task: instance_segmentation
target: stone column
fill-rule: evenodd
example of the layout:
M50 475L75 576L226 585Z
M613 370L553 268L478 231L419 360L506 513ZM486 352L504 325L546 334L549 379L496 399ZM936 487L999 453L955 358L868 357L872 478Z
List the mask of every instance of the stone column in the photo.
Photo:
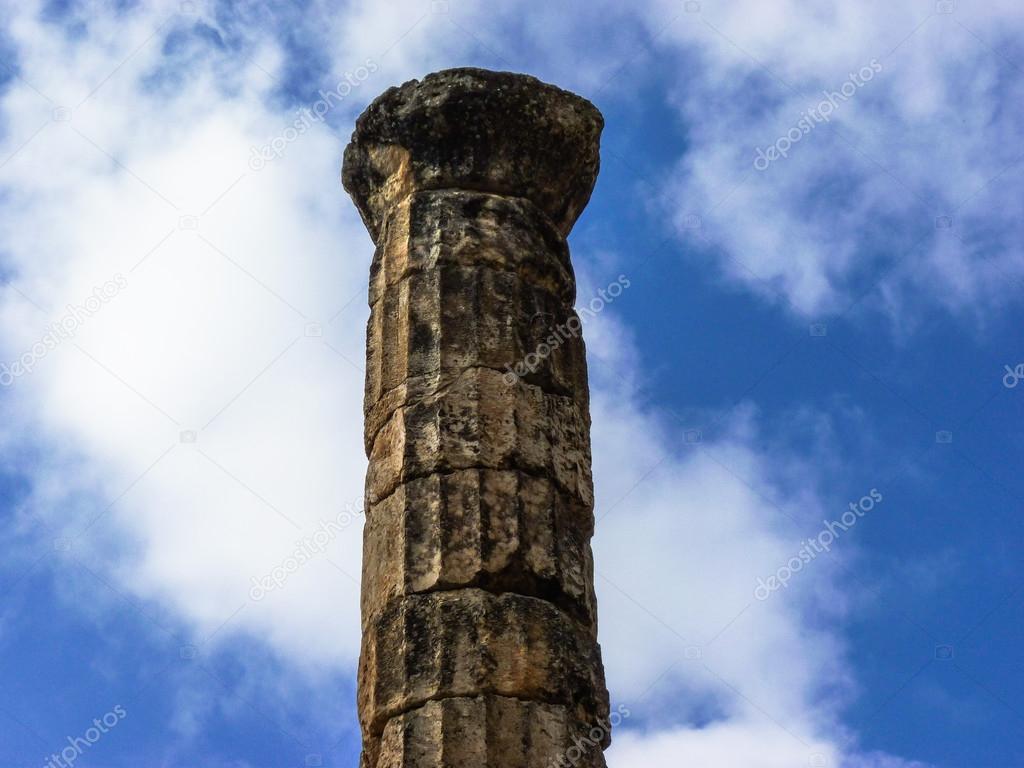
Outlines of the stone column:
M590 540L594 522L587 373L566 236L589 199L598 171L602 116L589 101L524 75L456 68L387 90L360 117L344 158L343 180L377 246L370 271L364 440L369 458L362 586L362 642L358 697L365 768L604 766L603 749L609 742L608 703L597 633Z

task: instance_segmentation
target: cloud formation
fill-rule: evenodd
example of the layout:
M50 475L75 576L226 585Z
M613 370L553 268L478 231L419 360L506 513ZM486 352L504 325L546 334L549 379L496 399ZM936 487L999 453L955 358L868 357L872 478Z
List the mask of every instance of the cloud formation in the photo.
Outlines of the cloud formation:
M1022 99L1019 39L1024 15L1015 3L889 3L868 8L832 1L768 3L744 2L689 4L663 32L664 45L676 46L688 76L677 81L672 97L684 120L690 143L662 197L687 244L716 264L727 278L802 316L841 315L879 280L880 309L897 325L912 321L923 304L970 316L1015 298L1024 272L1020 223L1011 202L1022 190L1021 126L1011 107ZM675 3L661 2L650 22L652 30L672 13ZM786 146L787 153L768 164L758 158L771 146ZM843 90L865 68L878 70L867 83ZM812 131L804 131L800 118L817 110L828 119L811 121Z
M339 186L340 141L329 125L350 125L361 104L385 86L459 58L456 53L499 37L507 17L474 4L463 9L475 23L469 36L444 26L455 55L424 32L435 20L417 3L404 3L400 15L368 1L323 18L323 40L332 42L329 80L370 59L379 67L330 113L287 142L281 156L254 169L251 155L295 124L296 105L281 100L281 84L293 76L287 50L270 34L250 31L235 50L226 43L228 21L215 12L143 7L118 14L97 6L62 24L41 21L39 7L14 10L7 32L19 66L0 96L4 123L0 234L6 280L0 300L0 360L15 361L71 306L121 274L125 287L6 391L3 445L10 456L20 435L31 434L34 450L17 464L33 486L19 513L22 532L62 541L68 556L106 574L119 589L169 614L198 641L215 635L217 644L257 640L288 664L308 670L352 670L358 651L359 523L346 524L274 589L253 600L252 580L273 572L324 524L361 502L363 473L361 398L368 238ZM819 620L845 610L835 579L847 555L814 564L819 573L760 603L753 598L757 577L774 572L830 512L814 467L783 445L768 450L752 403L721 415L723 430L700 440L679 442L680 423L641 404L636 384L645 364L610 309L585 329L594 373L594 453L599 495L597 553L602 639L613 697L636 712L609 755L617 764L818 765L909 765L889 756L863 756L842 726L842 706L855 691L842 637ZM711 65L672 94L695 140L666 196L691 201L702 219L701 240L742 253L752 272L729 273L761 291L765 280L801 313L815 313L850 295L863 253L852 229L914 207L898 184L862 158L840 168L822 166L830 122L757 178L751 148L771 142L818 86L875 51L874 30L834 6L832 20L851 27L841 45L793 46L793 40L823 33L807 13L768 14L755 5L728 6L721 30L802 90L785 90L695 19L661 39ZM904 125L947 116L942 95L915 92L884 58L878 81L843 105L842 128L876 152L873 116L897 92ZM907 148L896 173L926 186L944 203L969 180L981 183L1005 160L966 146L959 149L960 175L914 166L919 148ZM962 281L964 251L930 248L929 281L954 281L962 292L999 291L996 278ZM556 54L535 68L550 79L600 82L603 70ZM832 183L854 203L802 217L797 206ZM576 253L586 285L608 283L606 254ZM637 29L665 15L654 2L628 20ZM758 119L750 120L749 87L765 89ZM200 728L183 706L181 733ZM1016 269L996 253L998 269Z

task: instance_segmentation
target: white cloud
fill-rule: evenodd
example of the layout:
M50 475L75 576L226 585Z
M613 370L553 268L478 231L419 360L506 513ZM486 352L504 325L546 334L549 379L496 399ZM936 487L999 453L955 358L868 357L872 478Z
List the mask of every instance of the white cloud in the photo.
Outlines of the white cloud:
M74 538L110 500L119 499L95 526L120 532L132 542L118 569L132 591L174 607L205 635L247 601L250 578L267 572L290 552L296 539L361 496L363 466L361 430L363 288L369 252L361 225L342 197L337 171L340 156L335 138L320 125L289 146L287 156L256 173L248 169L249 148L280 132L291 116L261 106L273 81L244 63L226 91L214 73L225 63L212 54L193 63L186 86L170 94L146 92L137 79L160 59L160 42L143 48L65 123L51 123L11 159L4 170L10 193L0 224L16 287L51 312L41 312L12 291L4 303L4 361L14 360L69 303L80 303L103 281L122 273L126 287L10 389L22 421L10 431L27 430L66 449L41 476L50 491L31 508ZM337 538L327 556L295 575L287 599L274 594L240 614L238 624L295 657L351 662L357 651L357 587L327 560L358 578L358 525ZM104 46L124 30L99 20L86 40L68 40L58 29L28 22L26 13L17 22L26 51L22 75L41 89L62 84L54 61L108 74L126 54ZM8 110L10 148L32 123L28 111ZM67 506L67 494L93 493L93 507ZM178 442L181 431L198 430L196 444ZM305 336L310 322L323 326L323 338ZM57 54L32 67L35 53L49 49ZM185 216L198 216L198 230L180 228ZM86 472L62 471L85 456ZM128 28L144 40L142 20ZM17 84L10 99L28 98ZM74 544L87 553L91 536Z
M664 32L665 47L690 55L679 62L688 75L678 81L674 96L692 142L666 186L663 202L694 249L708 253L727 277L774 301L785 301L798 316L841 312L869 287L884 266L881 308L898 323L922 301L969 315L1014 298L1022 274L1019 222L1009 203L1021 190L1020 128L1011 106L1021 100L1019 69L1013 45L1024 23L1019 3L951 4L953 13L937 12L943 4L902 2L865 7L829 0L812 3L704 2L699 13L682 13ZM788 154L761 171L752 167L758 148L765 150L799 123L801 116L872 60L878 62L880 73L836 107L828 124L816 122L794 142ZM648 21L652 31L660 28L677 3L661 2ZM704 227L697 232L684 228L686 215L700 215ZM935 226L939 217L949 217L952 227Z
M11 282L0 301L0 358L9 362L41 336L47 323L115 274L125 275L127 286L8 390L11 416L2 434L5 450L29 433L44 457L25 465L35 485L20 518L26 529L74 539L71 555L108 574L118 587L180 620L196 638L256 638L284 660L306 669L352 669L358 648L359 525L349 527L315 560L258 603L249 599L250 580L277 566L302 537L361 497L364 467L361 436L362 362L369 241L338 183L341 142L321 124L288 145L286 156L257 172L247 167L251 147L279 134L294 114L266 105L284 57L270 39L252 41L258 62L199 45L177 84L147 89L139 77L157 70L161 36L135 50L166 15L146 8L117 20L97 8L83 34L69 37L23 6L8 23L24 79L10 84L0 103L7 128L0 150L5 195L0 234ZM626 329L604 314L586 329L594 376L595 467L601 506L597 548L602 637L613 696L634 707L650 731L617 736L616 760L658 764L684 755L718 764L780 766L819 752L833 759L847 750L838 708L852 688L841 637L809 620L844 607L831 559L770 601L752 601L754 582L784 563L827 510L813 469L786 450L764 450L755 409L746 406L730 416L723 436L695 445L679 445L677 424L639 406L633 380L641 369ZM407 3L400 18L362 2L326 29L340 71L381 52L407 32L403 45L383 59L375 89L450 60L414 22L421 4ZM795 296L820 297L839 290L820 273L816 252L809 248L799 275L782 262L775 268ZM478 9L479 31L499 38L502 19ZM704 194L714 172L695 160L692 188ZM339 106L338 122L350 122L365 92ZM202 711L186 707L180 729L190 733ZM48 122L58 105L73 105L70 121ZM566 61L545 62L554 80ZM312 322L323 327L323 337L305 335ZM181 442L181 433L195 430L196 442ZM765 227L781 245L785 234Z
M792 768L796 766L837 766L835 750L827 743L813 742L804 746L776 726L737 721L715 723L701 729L676 729L666 730L647 737L633 733L627 733L617 740L608 757L623 768L668 768L681 765L722 768Z
M615 383L613 372L631 359L629 335L604 313L587 331L590 355L597 384L593 401L595 468L599 506L595 550L602 644L612 699L629 707L639 731L621 731L608 758L620 765L671 764L780 766L784 765L833 766L858 757L855 737L842 726L841 710L857 690L842 637L829 626L846 614L850 602L842 576L856 555L856 545L847 539L797 572L787 588L759 601L753 587L796 555L805 540L846 509L832 509L819 486L818 468L759 430L756 410L745 404L726 418L717 438L690 444L683 439L684 423L660 420L639 406L633 383Z
M620 737L609 752L609 760L624 768L674 768L681 765L713 768L779 768L841 766L845 768L927 768L926 764L879 753L844 755L827 741L811 741L804 745L775 726L737 720L716 723L697 729L671 729L647 736L635 733L627 733Z

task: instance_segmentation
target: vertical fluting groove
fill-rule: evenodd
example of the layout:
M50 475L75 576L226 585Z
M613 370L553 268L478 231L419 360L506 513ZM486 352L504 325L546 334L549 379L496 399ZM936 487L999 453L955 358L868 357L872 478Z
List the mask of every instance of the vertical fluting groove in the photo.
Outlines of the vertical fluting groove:
M437 768L460 765L512 768L565 765L566 757L596 725L607 731L608 699L596 630L592 554L593 508L586 364L579 326L550 343L552 329L574 317L575 284L565 238L589 198L599 167L600 113L586 100L524 75L464 69L441 72L384 92L360 117L344 158L343 180L377 246L371 270L365 398L367 470L359 695L364 768ZM572 762L601 768L606 737Z

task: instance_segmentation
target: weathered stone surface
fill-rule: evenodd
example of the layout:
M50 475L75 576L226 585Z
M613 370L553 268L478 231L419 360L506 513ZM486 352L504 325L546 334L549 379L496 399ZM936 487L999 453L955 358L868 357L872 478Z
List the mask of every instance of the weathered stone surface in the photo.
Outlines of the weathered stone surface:
M578 768L606 768L600 741L604 727L593 729L574 720L565 707L492 695L485 695L469 698L453 698L430 702L419 708L391 719L385 727L381 738L368 744L368 764L388 768L557 768L568 765Z
M590 539L594 525L586 363L574 308L575 282L565 238L588 199L596 177L602 118L590 102L530 77L463 68L437 73L386 91L361 115L345 155L343 178L377 247L371 269L365 402L367 471L362 605L363 631L358 700L363 736L362 768L545 768L568 763L581 768L605 768L602 750L610 741L607 697L597 635Z
M434 475L408 482L368 510L364 533L362 612L365 627L398 598L410 594L464 587L480 587L491 592L510 592L546 599L579 621L588 632L596 628L592 555L589 543L593 526L593 511L557 490L549 480L516 472L474 469Z
M548 392L572 397L585 410L588 404L587 374L578 316L549 293L523 282L515 273L483 267L444 265L405 279L386 289L371 311L367 337L367 369L365 398L367 447L396 408L439 391L469 367L487 367L505 373L518 371L524 379Z
M359 672L359 706L364 732L379 736L388 720L432 700L489 693L565 706L577 721L593 724L608 717L608 701L598 643L578 623L547 601L515 594L495 595L475 588L408 596L393 602L365 628Z
M342 180L375 241L391 208L414 190L460 188L528 199L544 212L563 236L567 235L588 201L599 169L599 139L604 119L589 101L528 76L468 68L444 70L390 89L375 100L358 119L344 159Z
M400 483L429 474L471 468L512 469L551 478L557 486L589 507L594 505L589 436L589 417L572 398L544 393L539 387L520 382L510 384L502 373L486 368L467 369L439 392L409 406L399 407L378 433L371 448L366 487L367 502L376 503L394 491Z
M371 266L369 300L374 305L385 289L411 276L443 265L464 266L484 266L515 273L526 283L556 296L568 307L575 300L575 281L566 242L540 210L528 200L460 189L415 191L397 205L386 220Z

